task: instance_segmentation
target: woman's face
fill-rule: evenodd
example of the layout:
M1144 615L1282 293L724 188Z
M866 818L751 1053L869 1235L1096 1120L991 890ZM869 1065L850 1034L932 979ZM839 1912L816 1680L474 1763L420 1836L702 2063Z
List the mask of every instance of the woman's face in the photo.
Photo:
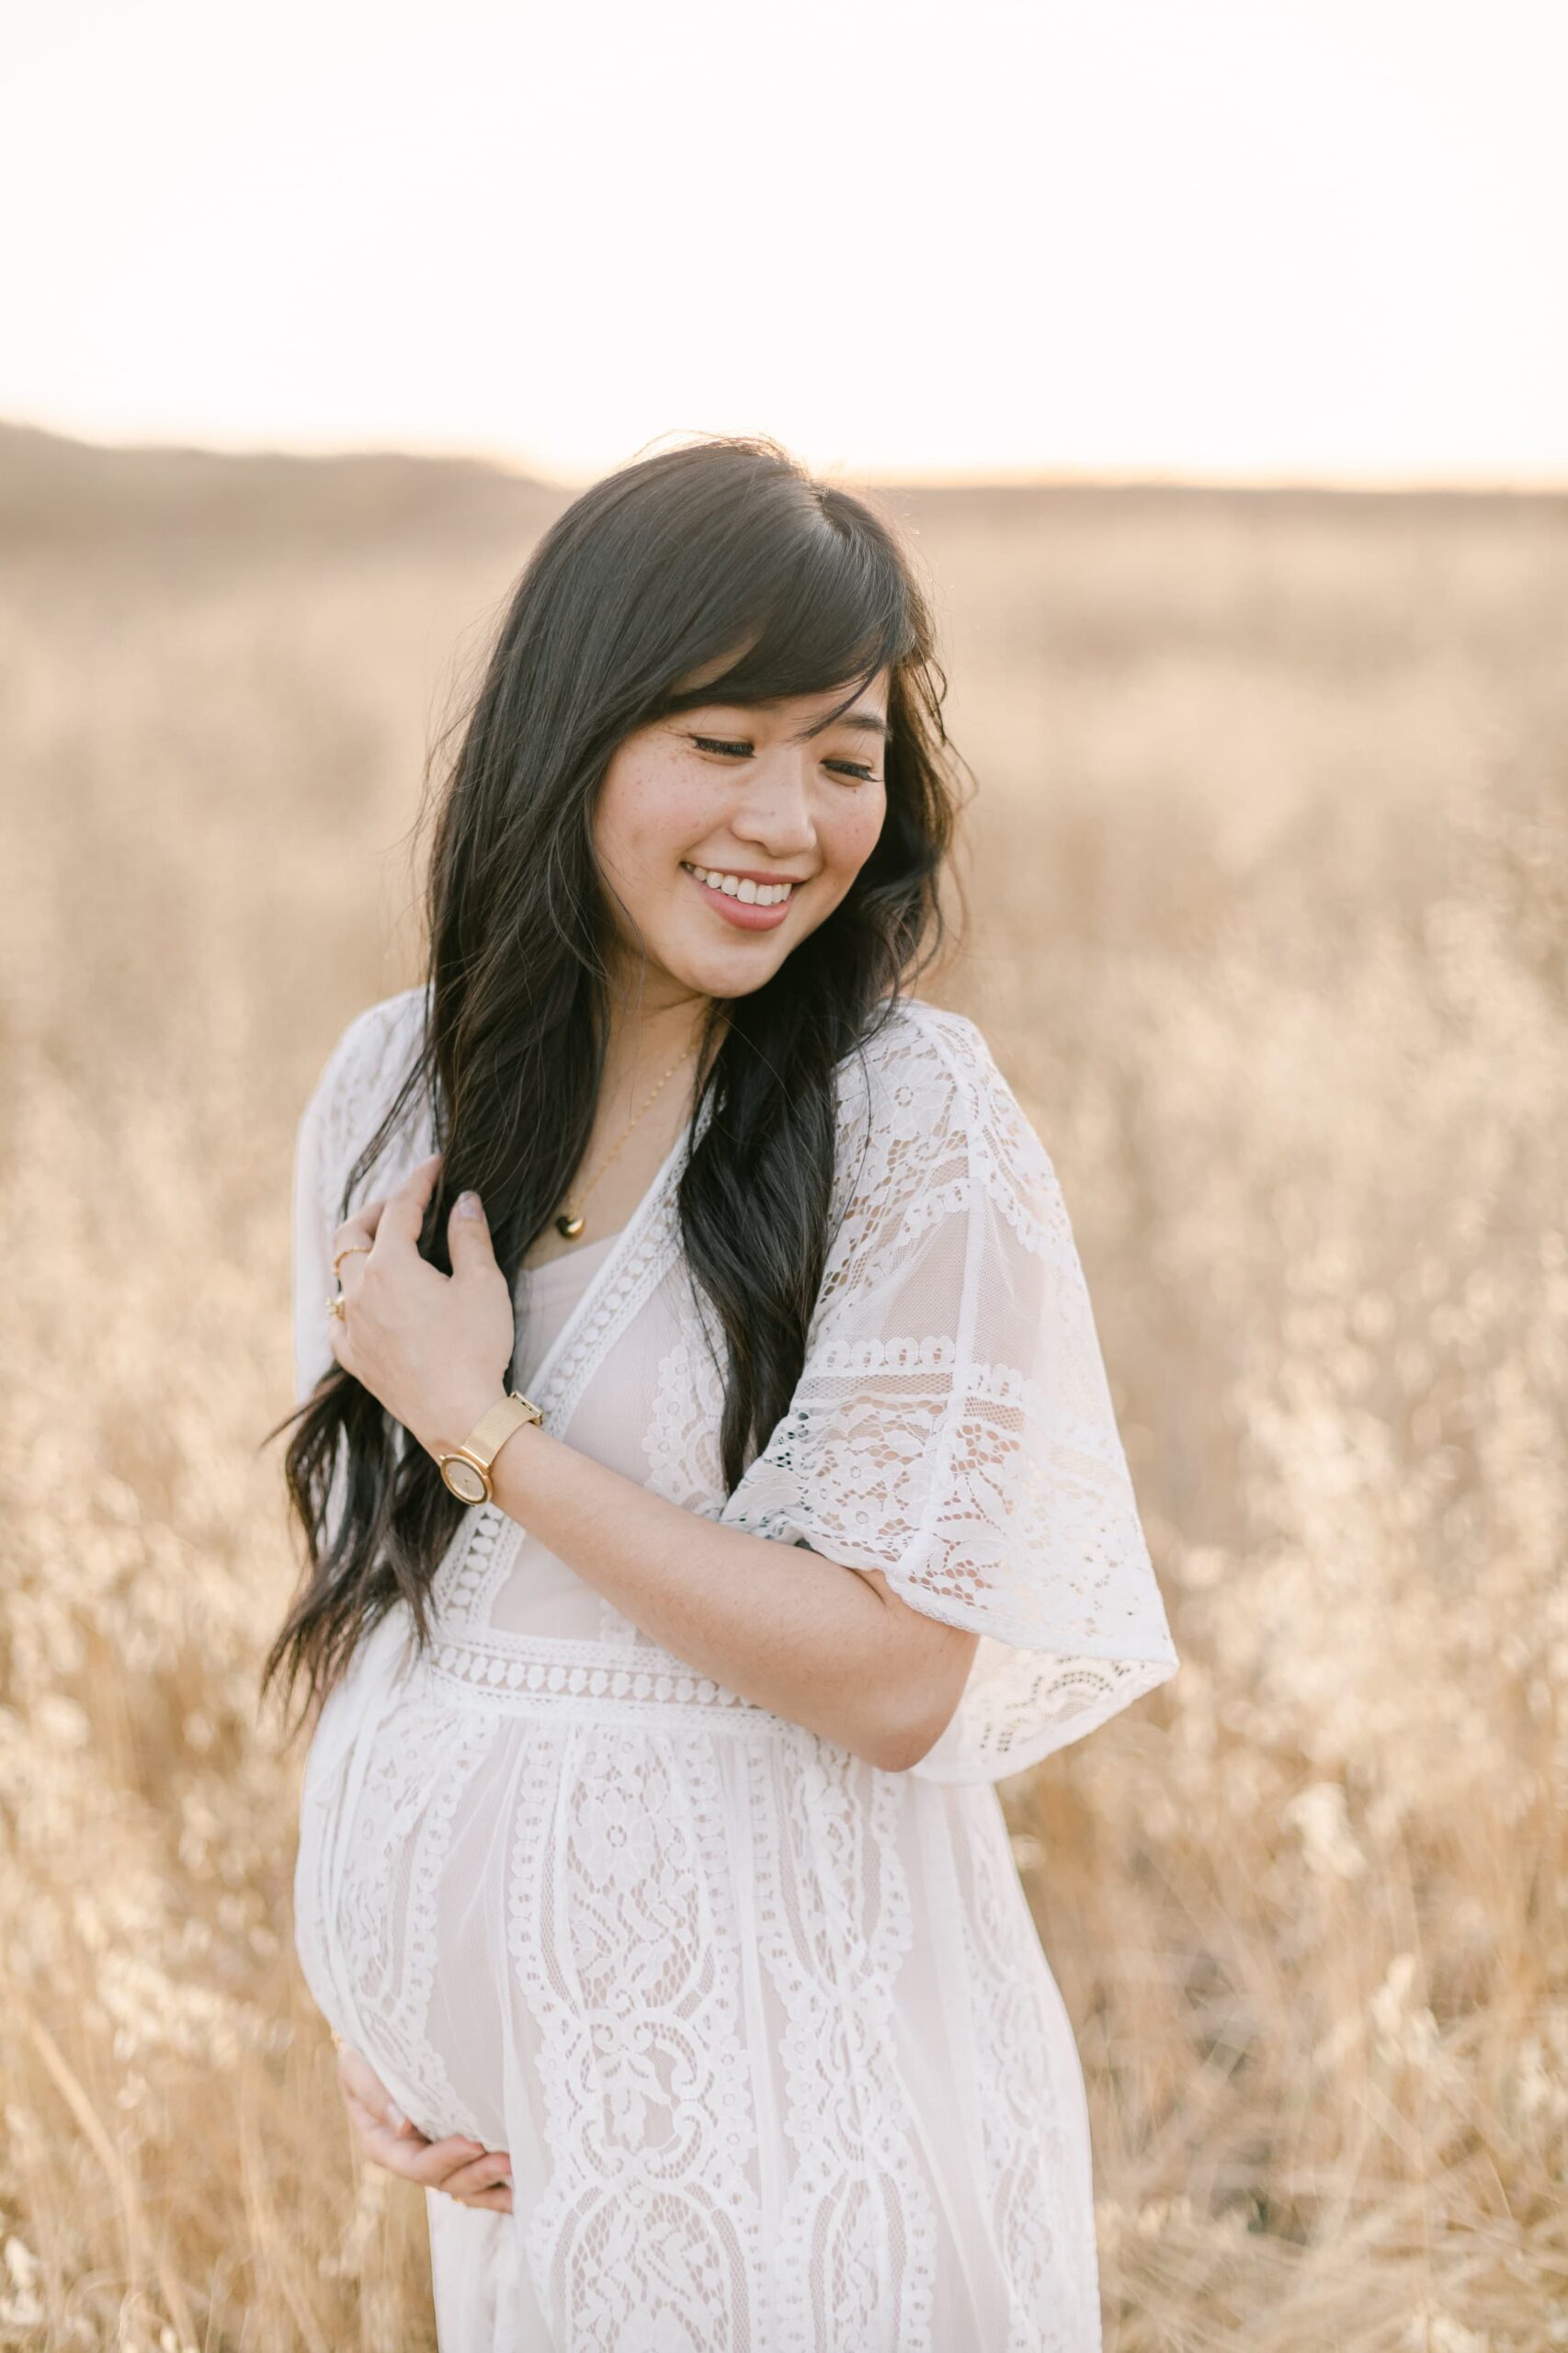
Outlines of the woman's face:
M890 675L885 669L859 694L844 717L812 735L846 688L762 705L695 707L638 730L619 745L608 767L594 816L594 846L606 880L640 931L648 964L642 988L674 983L674 994L740 998L759 987L841 901L879 838L886 806L884 758ZM680 689L698 688L731 666L729 654L681 679ZM630 933L624 944L633 959L638 946Z

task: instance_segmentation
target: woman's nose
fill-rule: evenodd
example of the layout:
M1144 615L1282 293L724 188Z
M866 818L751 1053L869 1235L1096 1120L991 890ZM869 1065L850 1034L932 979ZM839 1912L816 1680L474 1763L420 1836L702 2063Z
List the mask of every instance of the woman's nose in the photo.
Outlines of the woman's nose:
M772 856L786 857L814 847L816 837L805 773L800 765L790 760L758 764L756 773L749 779L733 821L733 829L766 846Z

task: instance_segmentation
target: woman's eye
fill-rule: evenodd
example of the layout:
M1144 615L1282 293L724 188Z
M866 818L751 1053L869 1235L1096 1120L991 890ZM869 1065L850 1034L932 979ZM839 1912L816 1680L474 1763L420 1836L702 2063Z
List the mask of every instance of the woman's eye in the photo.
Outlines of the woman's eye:
M690 740L700 749L731 756L750 756L754 747L749 741L731 741L693 735ZM873 780L874 771L869 766L842 761L825 761L824 766L849 774L857 782Z

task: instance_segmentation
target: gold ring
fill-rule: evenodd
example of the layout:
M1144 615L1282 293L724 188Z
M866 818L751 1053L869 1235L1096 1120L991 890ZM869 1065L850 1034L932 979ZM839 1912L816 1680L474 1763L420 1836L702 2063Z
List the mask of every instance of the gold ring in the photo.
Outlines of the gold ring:
M346 1320L345 1296L340 1290L337 1294L326 1300L325 1306L327 1314L339 1320Z
M338 1276L338 1271L343 1256L359 1252L369 1252L372 1245L347 1245L336 1254L333 1262L333 1269L335 1276Z

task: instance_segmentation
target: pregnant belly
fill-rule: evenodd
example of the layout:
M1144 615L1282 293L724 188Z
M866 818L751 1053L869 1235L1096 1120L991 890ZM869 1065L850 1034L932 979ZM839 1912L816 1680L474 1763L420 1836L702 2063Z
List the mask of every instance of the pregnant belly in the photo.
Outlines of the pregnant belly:
M295 1893L295 1943L307 1984L327 2021L369 2061L419 2131L434 2140L457 2131L502 2146L500 1997L483 1911L487 1872L499 1864L515 1764L503 1723L473 1713L455 1715L432 1699L416 1671L367 1733L359 1773L342 1756L324 1765L313 1746L303 1779Z
M456 1665L419 1666L381 1698L361 1693L365 1739L352 1741L354 1689L307 1764L295 1918L301 1958L318 2004L428 2138L460 2131L509 2152L534 2279L569 2313L587 2311L602 2277L639 2279L653 2249L661 2283L723 2280L726 2311L784 2290L800 2300L786 2341L853 2347L1044 2343L1023 2326L1068 2329L1059 2343L1096 2343L1087 2113L1073 2037L1030 1920L994 1790L953 1790L888 1772L669 1665L573 1644L511 1648L491 1636Z
M778 1843L771 1818L798 1813L774 1780L787 1756L816 1779L828 1756L858 1792L871 1769L657 1653L501 1635L397 1669L391 1648L332 1695L306 1764L295 1894L295 1940L308 1985L327 2020L369 2062L415 2125L430 2139L461 2131L493 2146L545 2145L551 2118L587 2106L634 2142L680 2141L701 2093L720 2108L735 2096L745 2067L737 2043L738 1883L749 1885L757 1840ZM788 2018L770 1995L756 2023L769 2055L787 2036ZM828 1977L845 1979L844 1959L829 1956ZM850 1791L833 1790L835 1822Z
M739 1950L733 1911L737 1869L749 1878L758 1795L771 1811L772 1770L756 1779L761 1756L819 1755L813 1736L643 1650L631 1671L616 1646L495 1637L452 1663L454 1651L392 1673L390 1651L332 1694L306 1764L295 1887L295 1939L305 1980L327 2021L370 2063L418 2130L431 2139L463 2132L491 2146L543 2145L550 2104L607 2106L639 2138L668 2131L713 2070L710 2036L738 2068L732 2000L714 1976L714 1943ZM772 2050L787 2023L777 2012L766 2030ZM852 1775L870 1771L835 1751Z

